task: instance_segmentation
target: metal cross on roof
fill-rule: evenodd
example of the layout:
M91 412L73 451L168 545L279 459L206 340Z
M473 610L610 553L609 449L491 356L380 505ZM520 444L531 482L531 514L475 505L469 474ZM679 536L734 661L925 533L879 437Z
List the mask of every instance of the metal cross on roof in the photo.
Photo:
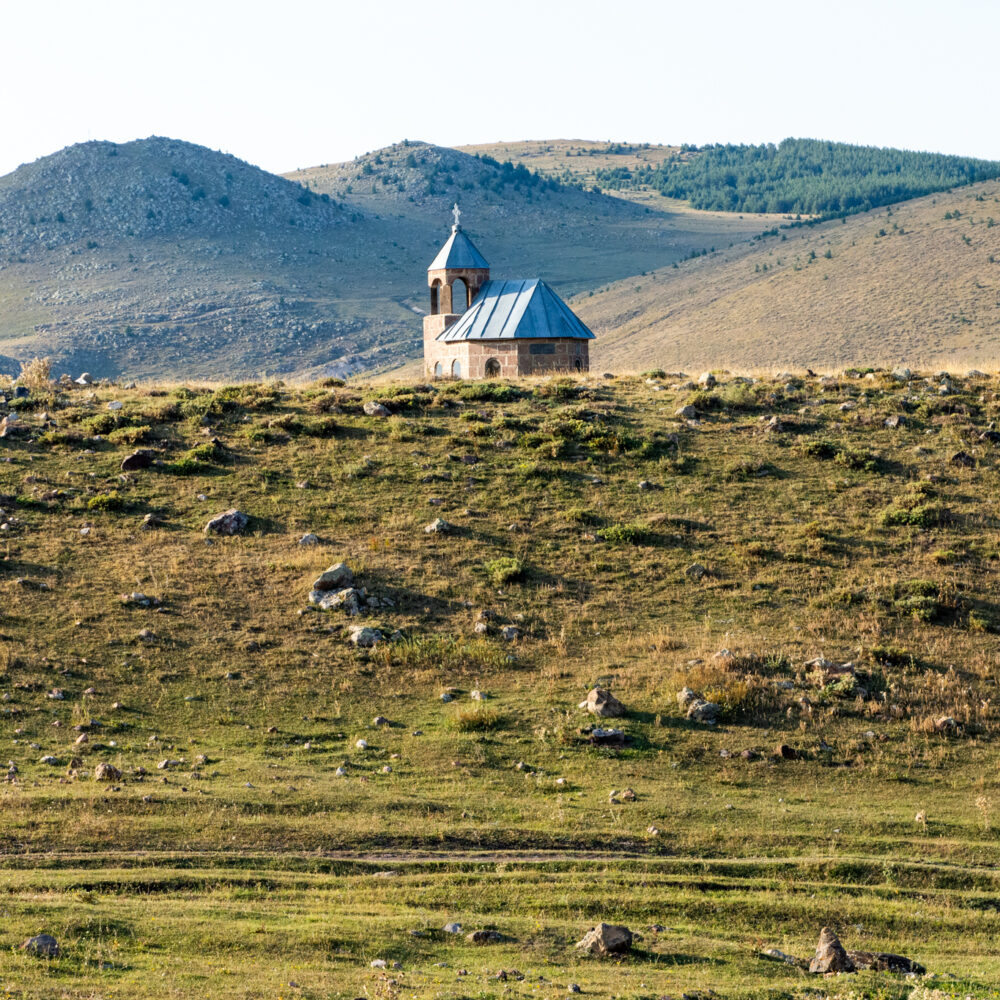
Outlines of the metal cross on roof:
M461 212L456 201L453 207L452 211L454 219L454 224L457 228L460 223L459 223Z

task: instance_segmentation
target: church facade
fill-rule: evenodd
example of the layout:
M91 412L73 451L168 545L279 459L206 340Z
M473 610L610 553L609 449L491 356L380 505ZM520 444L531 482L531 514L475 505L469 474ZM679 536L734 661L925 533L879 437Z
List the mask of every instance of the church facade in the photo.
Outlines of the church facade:
M595 336L545 282L538 279L491 280L489 265L460 226L457 204L451 235L428 268L427 277L430 294L430 311L423 321L425 374L429 377L476 379L559 373L580 373L589 371L589 342Z

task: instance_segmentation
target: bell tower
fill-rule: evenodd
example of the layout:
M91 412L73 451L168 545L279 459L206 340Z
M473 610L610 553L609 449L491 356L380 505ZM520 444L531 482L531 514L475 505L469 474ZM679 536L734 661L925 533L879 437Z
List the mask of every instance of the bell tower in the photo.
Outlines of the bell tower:
M461 212L456 203L453 209L454 221L450 236L428 268L427 276L430 293L430 312L423 320L425 349L426 345L459 319L472 304L480 290L489 280L489 265L462 229L459 221Z

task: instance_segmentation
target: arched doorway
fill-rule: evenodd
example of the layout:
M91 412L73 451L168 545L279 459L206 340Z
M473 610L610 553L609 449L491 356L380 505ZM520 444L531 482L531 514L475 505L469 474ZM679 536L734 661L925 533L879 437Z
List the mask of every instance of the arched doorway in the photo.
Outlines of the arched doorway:
M574 362L576 371L578 372L582 372L582 362L581 358L577 357Z
M434 367L434 377L443 377L443 367L441 362L437 362Z
M451 285L451 312L454 314L463 314L468 307L468 287L465 281L461 278L456 278Z
M461 364L459 360L455 359L452 364L451 369L452 377L457 378L462 378L461 368Z
M500 376L501 372L501 366L499 361L495 358L488 358L485 364L485 376L488 378L496 378Z

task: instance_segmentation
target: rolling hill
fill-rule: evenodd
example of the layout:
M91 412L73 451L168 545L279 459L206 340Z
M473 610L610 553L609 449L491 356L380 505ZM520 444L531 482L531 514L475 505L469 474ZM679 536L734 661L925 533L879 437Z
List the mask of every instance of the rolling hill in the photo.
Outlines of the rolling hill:
M799 366L828 367L882 363L986 366L1000 357L1000 225L1000 183L984 182L839 220L775 231L771 236L611 285L591 295L577 296L571 303L598 335L591 363L613 369L728 367L747 369Z
M499 273L543 275L566 295L679 259L694 249L743 239L770 223L718 213L664 213L497 162L420 143L402 143L341 165L313 168L281 179L217 151L175 140L155 137L122 144L92 142L68 148L0 178L0 349L6 370L16 372L19 360L50 354L58 369L107 376L213 378L313 374L341 375L390 367L418 355L426 265L449 231L451 203L461 201L468 229Z

